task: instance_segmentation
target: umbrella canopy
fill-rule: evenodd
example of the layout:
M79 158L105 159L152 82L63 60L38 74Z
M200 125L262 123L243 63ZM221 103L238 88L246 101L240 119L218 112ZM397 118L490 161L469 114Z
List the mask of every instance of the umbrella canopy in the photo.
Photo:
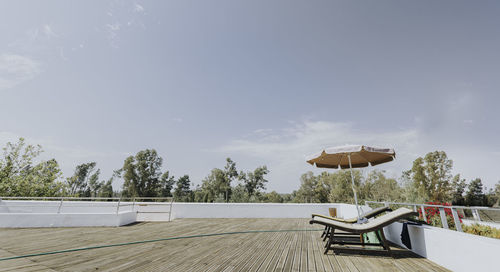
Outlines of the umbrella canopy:
M307 157L306 161L312 165L315 165L319 168L332 168L336 169L340 167L342 169L350 168L349 157L350 156L352 168L358 168L377 165L394 160L395 156L395 150L388 148L371 147L362 145L347 145L345 146L326 148L320 152Z
M395 150L388 148L384 148L370 147L362 145L348 145L324 149L320 152L307 157L306 161L312 165L315 165L319 168L332 168L336 169L340 167L342 169L350 168L351 174L351 179L352 185L358 217L358 224L367 219L361 218L361 214L359 209L356 190L354 181L354 177L352 172L352 168L357 168L376 165L394 160L395 156Z

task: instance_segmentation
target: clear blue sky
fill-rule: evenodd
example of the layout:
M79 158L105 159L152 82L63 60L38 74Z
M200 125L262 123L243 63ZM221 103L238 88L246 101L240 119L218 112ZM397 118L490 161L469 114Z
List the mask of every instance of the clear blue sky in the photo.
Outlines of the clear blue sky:
M56 157L65 175L69 177L77 164L95 160L103 172L103 180L121 166L125 157L145 148L155 148L164 159L164 167L176 176L188 174L196 185L212 168L224 166L226 156L234 159L239 169L250 170L265 164L270 170L268 189L289 192L299 187L301 174L313 168L305 163L304 157L325 147L347 144L360 144L394 147L397 153L397 161L376 167L387 170L389 175L399 177L402 170L410 169L413 159L435 150L445 150L454 162L454 173L461 173L468 179L480 177L489 188L500 179L497 165L500 160L499 134L500 130L500 3L496 1L196 1L1 1L0 11L0 146L21 136L31 143L41 144L45 150L44 158Z

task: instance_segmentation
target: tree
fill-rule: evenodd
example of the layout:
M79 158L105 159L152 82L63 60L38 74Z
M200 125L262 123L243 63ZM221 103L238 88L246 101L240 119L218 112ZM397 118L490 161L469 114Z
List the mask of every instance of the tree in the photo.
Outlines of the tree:
M231 191L231 184L234 179L238 177L238 172L236 168L236 163L229 158L227 158L226 161L226 165L224 169L224 182L222 185L224 191L225 189L225 198L226 202L228 202L230 197Z
M218 198L225 198L225 193L229 190L227 187L226 173L222 170L214 167L209 175L202 180L201 191L202 198L202 202L214 202Z
M98 191L97 192L97 196L100 197L104 197L109 198L113 197L113 193L114 194L112 185L113 177L108 180L109 181L104 181L100 183L100 186Z
M265 179L265 177L269 172L266 166L262 166L257 168L252 172L248 172L248 173L241 172L239 176L239 179L243 181L243 185L244 185L247 192L250 197L256 195L260 192L261 188L263 191L265 188L265 184L269 181Z
M169 171L167 171L161 176L160 181L160 191L158 196L161 197L169 197L173 196L172 192L173 186L175 183L175 177L169 175Z
M306 203L318 203L322 202L320 198L317 196L318 188L317 189L319 181L318 183L319 178L315 176L314 176L313 172L309 171L308 172L302 175L301 178L301 185L299 189L296 194L297 202Z
M275 191L273 191L269 193L265 193L262 197L262 201L268 203L283 203L284 200L282 196Z
M314 176L312 172L307 172L301 176L301 187L288 196L293 202L300 203L308 202L313 203L339 202L354 203L354 196L352 188L351 174L350 171L342 170L334 173L322 172L319 176ZM363 178L360 170L353 170L353 174L355 186L358 192L358 199L361 200L364 198L362 182Z
M138 152L135 156L130 156L125 159L123 167L115 172L116 174L124 179L122 194L125 197L158 197L162 192L162 184L166 189L167 184L161 182L161 175L162 177L161 169L163 160L154 149L147 149Z
M453 205L465 205L465 200L464 195L465 189L467 185L465 179L461 179L459 174L458 174L453 177L451 188L452 186L452 200L451 200Z
M500 201L500 182L499 180L495 186L494 193L497 200L493 206L497 206L498 208Z
M176 187L174 193L174 197L176 201L183 201L188 202L193 200L192 193L190 189L190 180L188 175L184 175L178 179L176 183Z
M73 176L66 179L66 183L68 188L68 194L72 196L79 197L106 197L108 198L113 197L113 189L112 185L113 177L106 181L105 180L99 181L100 169L96 168L96 162L90 162L88 163L84 163L76 166Z
M485 201L485 195L483 192L483 186L482 182L480 178L476 178L469 183L468 190L465 197L465 201L466 205L471 206L482 206L486 204Z
M436 151L425 154L427 155L423 158L419 157L413 163L413 168L403 173L403 178L412 182L408 184L411 188L407 188L417 194L415 198L425 201L435 201L446 202L451 199L451 171L453 164L452 160L448 159L446 153L443 151Z
M27 197L48 196L55 196L64 195L65 191L65 186L61 181L61 172L58 164L56 160L52 159L35 163L36 158L43 152L41 146L37 146L26 144L24 138L19 138L17 143L8 142L3 149L3 157L0 158L0 195L5 196L23 196Z
M100 171L99 169L96 169L96 164L97 163L93 162L81 164L76 166L73 176L67 178L68 189L71 196L80 197L87 197L96 196L100 186L100 183L98 182Z
M499 199L496 194L494 189L492 188L490 188L485 195L485 199L484 204L486 206L488 206L492 207L498 204Z
M328 197L329 202L334 203L354 203L354 194L352 188L351 173L347 170L341 170L331 174L325 175L325 182L328 182L331 188ZM365 197L360 193L364 192L359 189L363 179L361 171L357 170L353 170L354 183L356 188L357 188L359 200L361 200Z
M369 173L367 178L365 182L362 186L361 194L361 199L376 201L395 201L402 200L402 194L403 190L395 179L388 178L384 175L384 171L374 170Z
M223 170L218 168L212 169L209 175L202 180L202 184L198 191L195 192L197 200L204 202L229 202L232 194L232 190L231 183L238 175L236 168L236 163L229 158L226 158L226 165Z
M232 188L232 194L230 200L230 202L237 203L246 203L250 202L250 197L244 185L243 184L239 184Z

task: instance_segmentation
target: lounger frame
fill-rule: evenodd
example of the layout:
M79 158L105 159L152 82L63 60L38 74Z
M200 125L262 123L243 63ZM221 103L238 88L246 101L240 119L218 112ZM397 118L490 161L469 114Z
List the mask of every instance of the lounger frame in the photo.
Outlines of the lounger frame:
M400 208L400 209L386 214L378 218L372 220L371 222L362 224L356 224L341 222L334 220L322 218L314 219L310 220L310 224L320 224L329 228L328 235L328 240L325 245L325 254L327 254L330 249L336 254L334 246L335 244L346 245L379 246L380 246L387 251L390 256L393 256L383 231L384 227L402 219L408 218L414 216L418 216L418 213L417 213L405 208ZM357 239L357 235L361 235L373 231L375 231L380 243L364 243L361 237L359 242L353 240L353 238ZM345 233L336 233L336 230L341 230ZM349 238L347 239L340 239L342 238Z

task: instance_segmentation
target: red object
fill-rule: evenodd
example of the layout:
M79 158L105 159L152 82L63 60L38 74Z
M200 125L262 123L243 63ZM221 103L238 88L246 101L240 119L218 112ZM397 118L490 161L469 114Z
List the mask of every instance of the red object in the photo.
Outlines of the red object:
M427 220L427 223L429 223L431 218L435 217L436 216L440 216L438 207L424 207L425 212ZM431 202L426 202L425 204L434 205L449 206L453 206L449 203ZM444 208L445 214L447 216L454 217L450 208ZM423 218L422 212L421 209L418 209L420 219L421 218ZM462 220L463 216L459 214L458 215L459 219L462 224Z

